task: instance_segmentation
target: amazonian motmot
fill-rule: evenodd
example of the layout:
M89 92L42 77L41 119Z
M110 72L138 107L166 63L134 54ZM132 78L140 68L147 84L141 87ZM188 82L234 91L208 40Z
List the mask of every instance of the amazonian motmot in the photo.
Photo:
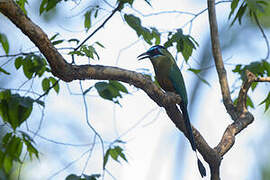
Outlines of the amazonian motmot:
M185 125L190 143L193 151L195 151L197 158L198 166L200 173L202 177L206 176L206 172L205 168L202 163L199 159L197 154L195 141L191 126L189 117L187 109L187 106L188 102L186 89L183 77L182 76L181 72L176 63L176 62L173 57L168 50L164 47L159 45L154 45L156 46L151 47L148 51L138 56L139 60L146 59L144 58L149 58L154 68L155 74L156 74L156 78L161 88L167 92L174 92L179 95L180 95L181 99L181 103L179 105L183 115Z

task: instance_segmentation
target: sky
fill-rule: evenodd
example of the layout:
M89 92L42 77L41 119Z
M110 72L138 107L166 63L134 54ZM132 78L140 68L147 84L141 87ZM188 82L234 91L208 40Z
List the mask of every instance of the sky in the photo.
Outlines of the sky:
M121 107L98 97L96 92L92 92L86 99L87 101L89 120L94 128L103 138L106 148L109 142L119 137L125 144L120 144L124 149L128 162L120 160L120 163L109 160L107 167L110 173L105 173L105 179L132 180L146 180L153 179L157 180L170 179L174 180L179 179L192 180L201 179L197 167L196 158L187 140L168 118L164 110L158 106L142 91L125 84L131 94L124 95L120 101ZM41 153L40 161L28 162L24 168L25 179L41 180L46 179L64 179L69 173L80 174L85 167L85 174L101 173L102 163L102 155L100 141L95 139L96 144L93 148L91 158L87 152L91 149L94 138L93 133L86 122L82 95L70 95L81 93L78 80L68 84L60 83L60 94L52 92L46 99L45 117L41 119L41 110L37 106L28 124L34 132L38 127L42 119L42 123L38 134L51 140L75 144L88 144L84 146L71 146L52 143L39 137L34 138ZM139 72L143 69L149 69L149 73L154 73L150 61L138 62L136 57L147 50L150 46L138 38L136 34L124 21L122 16L118 13L93 37L86 43L91 44L98 41L104 45L105 49L96 47L100 57L99 61L90 61L91 64L111 65ZM264 97L264 89L253 92L256 96L255 102L256 110L252 110L256 118L255 122L237 136L235 144L231 150L224 156L221 167L221 179L243 180L256 179L260 178L257 162L257 151L262 139L269 128L268 122L264 120L266 116L263 112L263 107L257 105ZM232 122L222 103L220 89L216 73L214 68L210 68L206 78L211 86L202 84L189 110L192 123L201 133L211 147L216 146L222 136L225 129ZM44 19L53 18L49 16L45 18L38 16L38 6L37 1L29 1L29 6L34 7L35 11L29 11L30 18L40 26L50 37L59 31L61 39L69 39L75 37L82 40L90 34L102 21L93 24L92 28L85 34L82 20L83 14L81 9L86 6L81 1L78 6L69 0L67 8L63 8L66 4L60 4L57 12L59 16L47 23ZM184 0L180 3L176 1L153 1L150 8L143 0L136 0L133 8L125 8L123 12L139 14L134 10L147 14L163 11L174 10L197 13L206 8L206 1L192 1ZM193 17L185 14L161 14L150 16L141 17L143 26L154 26L165 31L174 30L182 26ZM22 51L32 50L34 46L27 38L8 21L1 16L0 20L5 28L0 31L6 33L11 43L11 53ZM197 77L186 69L190 67L198 67L198 61L202 52L210 47L199 46L196 52L194 52L188 64L184 63L182 56L178 54L178 64L182 71L190 98ZM199 44L204 44L208 39L209 32L207 11L196 18L192 24L192 30L188 25L183 28L185 34L190 33ZM240 58L255 59L261 57L261 53L247 52L249 47L245 46L240 46L234 50L224 51L224 59L233 64L239 62ZM227 20L229 4L225 3L217 6L219 26ZM10 82L6 87L15 87L26 80L19 76ZM236 76L231 72L232 66L227 65L229 82L232 86ZM228 23L222 32L225 37L221 43L225 42L231 33ZM86 89L97 81L86 81L81 84ZM77 59L76 63L81 64L90 63L87 59ZM35 89L41 90L40 83L37 79L34 83ZM263 41L255 41L257 47L263 47ZM210 173L207 165L204 161L207 172L207 180ZM65 58L70 61L70 57L63 51ZM170 48L172 54L176 53L176 49ZM66 41L62 46L71 46ZM257 31L254 36L260 36ZM163 36L162 43L166 40ZM26 84L24 89L30 85ZM84 152L84 156L79 158Z

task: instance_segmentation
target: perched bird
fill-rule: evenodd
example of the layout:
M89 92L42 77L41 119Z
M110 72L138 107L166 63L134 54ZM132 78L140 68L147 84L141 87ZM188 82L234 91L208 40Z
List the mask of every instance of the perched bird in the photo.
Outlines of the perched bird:
M144 58L149 58L154 68L155 74L156 74L156 78L161 88L167 92L174 92L180 96L182 100L180 104L179 105L183 115L184 121L188 135L188 138L190 142L192 148L195 152L197 157L197 162L200 173L202 177L206 176L206 172L205 168L202 163L199 159L197 154L195 141L194 138L187 109L187 106L188 102L186 89L183 77L182 76L181 72L176 63L176 62L173 57L168 50L164 47L160 45L156 45L152 47L148 50L148 51L138 56L139 60L146 59Z

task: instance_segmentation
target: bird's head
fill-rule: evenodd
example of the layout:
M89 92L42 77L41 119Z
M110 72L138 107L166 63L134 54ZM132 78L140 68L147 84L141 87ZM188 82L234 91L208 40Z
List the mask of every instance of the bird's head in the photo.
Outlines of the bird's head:
M154 45L156 46L152 46L149 50L144 53L143 53L137 57L140 60L147 58L150 58L152 60L156 58L157 57L161 56L165 56L168 54L166 53L170 53L166 50L166 48L160 45Z

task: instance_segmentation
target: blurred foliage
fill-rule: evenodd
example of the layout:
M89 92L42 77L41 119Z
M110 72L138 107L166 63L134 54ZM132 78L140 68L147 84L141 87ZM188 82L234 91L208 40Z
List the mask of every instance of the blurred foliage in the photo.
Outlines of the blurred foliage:
M243 15L247 12L252 19L255 15L258 16L258 14L264 14L265 12L266 7L270 5L269 4L267 0L242 0L244 1L238 0L233 0L231 4L231 11L229 15L229 19L232 17L235 12L236 12L236 13L231 24L232 25L234 24L237 19L240 25L241 24ZM237 12L236 11L237 9Z

